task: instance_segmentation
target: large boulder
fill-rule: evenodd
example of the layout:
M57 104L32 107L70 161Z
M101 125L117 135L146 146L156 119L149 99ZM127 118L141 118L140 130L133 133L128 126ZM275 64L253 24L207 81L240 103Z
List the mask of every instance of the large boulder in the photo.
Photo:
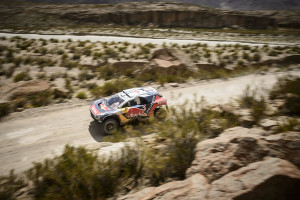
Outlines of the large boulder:
M209 185L206 180L205 177L200 174L197 174L185 180L181 181L175 181L162 185L158 187L152 187L146 188L136 193L130 194L119 198L119 200L167 200L165 199L174 200L180 200L205 199L206 192L208 189Z
M153 54L148 64L145 65L145 66L139 73L143 74L142 75L147 73L152 74L158 74L164 76L173 75L181 77L188 77L192 75L197 69L192 65L192 61L190 60L189 56L184 53L183 51L174 49L162 48L164 49L159 49L153 52Z
M152 58L150 63L159 67L166 68L177 66L182 66L180 67L188 66L192 64L192 62L189 56L182 51L176 49L172 49L164 48L163 49L159 49L153 52Z
M261 161L255 162L248 165L237 170L227 174L221 178L209 184L204 176L200 174L196 174L182 181L175 181L156 187L149 187L135 193L118 198L120 200L183 200L190 200L194 199L201 200L219 200L217 199L228 200L232 199L241 200L263 199L282 200L296 200L300 195L300 171L296 166L289 162L278 158L266 157Z
M285 160L270 157L266 157L263 161L256 162L228 174L212 183L207 193L207 199L215 200L220 199L224 200L228 199L243 200L264 199L281 200L295 200L299 198L300 194L300 172L296 166Z
M264 138L265 142L266 140L266 145L269 150L269 156L279 157L280 158L288 160L300 168L300 133L298 132L287 132L283 133L269 136Z
M260 161L267 156L277 157L288 160L300 167L300 134L295 132L290 132L269 136L263 136L260 131L255 131L255 129L249 129L241 127L235 127L225 131L216 138L203 141L197 144L195 158L191 166L186 173L188 177L195 175L193 174L201 173L207 178L209 183L216 180L229 173L254 162Z
M40 93L47 91L51 88L50 82L43 80L32 80L28 81L22 81L15 83L10 84L2 88L1 97L2 100L10 100L14 99L18 97L27 97L27 96L35 94Z

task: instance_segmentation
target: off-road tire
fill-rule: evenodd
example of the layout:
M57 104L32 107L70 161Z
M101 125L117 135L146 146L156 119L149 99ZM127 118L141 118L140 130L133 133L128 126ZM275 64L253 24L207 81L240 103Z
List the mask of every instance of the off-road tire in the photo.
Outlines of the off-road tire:
M113 118L109 118L107 119L101 124L103 133L108 134L108 135L111 134L119 128L119 124L117 120Z
M159 121L165 121L167 117L167 110L163 108L159 108L157 109L156 109L154 114L155 118Z

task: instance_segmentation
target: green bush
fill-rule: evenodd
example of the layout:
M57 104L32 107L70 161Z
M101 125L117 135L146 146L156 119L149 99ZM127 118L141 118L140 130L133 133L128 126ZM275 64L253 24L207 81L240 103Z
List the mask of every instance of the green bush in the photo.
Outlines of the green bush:
M77 148L69 146L66 146L63 154L62 155L51 160L45 160L44 163L35 163L33 168L27 171L27 178L33 183L34 191L33 191L35 199L78 199L82 200L87 199L105 199L111 197L120 189L129 182L129 178L134 179L133 175L138 175L139 171L139 166L138 162L140 153L128 147L123 148L121 156L107 159L99 159L95 154L88 151L82 147Z
M250 109L250 113L252 118L255 122L256 123L265 116L266 108L267 110L267 105L265 101L264 97L262 97L259 99L257 99L255 91L251 91L249 86L247 86L247 87L242 95L239 100L240 105L242 108L246 108Z
M80 73L78 77L80 81L89 80L95 77L95 75L90 73L87 73L89 72L85 70L81 72Z
M6 116L8 113L9 115L10 109L10 104L8 103L1 103L0 106L0 118Z
M58 49L56 53L58 54L56 55L64 55L65 53L66 52L62 49Z
M256 53L255 53L252 58L253 61L258 62L262 59L261 58L260 54Z
M74 53L72 59L75 60L79 60L81 56L79 53Z
M51 103L52 97L52 93L49 91L43 91L45 92L41 92L36 94L31 95L28 97L29 99L30 104L34 107L38 107L45 106Z
M31 80L32 79L28 73L26 72L22 72L18 73L16 76L15 74L14 81L14 82L25 81Z
M87 99L87 96L85 92L80 92L78 93L77 93L76 97L80 99Z
M267 105L264 98L259 99L261 100L255 100L252 105L251 107L251 111L250 113L252 118L254 119L255 123L259 122L265 115L266 109L267 109Z
M281 123L275 131L275 133L279 133L291 131L295 131L299 132L300 130L300 123L297 119L294 118L290 119L286 121L282 124Z
M288 76L280 79L279 79L270 92L270 99L275 99L280 98L284 100L285 102L282 108L281 109L282 112L290 114L300 115L300 77Z
M118 74L118 70L112 66L108 65L109 66L104 66L99 68L99 72L100 72L99 78L104 78L102 79L108 80L113 78L117 76Z
M26 186L26 184L23 178L19 177L16 175L15 175L13 170L11 170L8 176L0 176L0 199L3 200L13 200L17 199L16 196L16 192L18 192L18 191Z
M38 73L36 77L38 78L36 79L44 79L44 81L47 77L47 75L44 71L44 73Z
M279 52L278 51L274 51L274 50L268 53L270 54L267 55L272 56L278 56Z
M106 54L108 58L115 58L119 55L118 54L115 50L111 48L108 48L104 50L104 54Z
M65 67L69 69L78 67L80 65L76 62L70 61L71 60L64 59L63 61L62 59L61 66L61 67Z

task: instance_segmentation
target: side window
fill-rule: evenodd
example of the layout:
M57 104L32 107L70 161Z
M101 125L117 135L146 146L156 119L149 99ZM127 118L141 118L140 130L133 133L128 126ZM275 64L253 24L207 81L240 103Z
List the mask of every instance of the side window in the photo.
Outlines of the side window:
M130 101L129 101L122 106L122 108L129 107L137 105L137 103L135 99Z
M139 97L140 101L140 105L144 105L149 103L148 102L145 98L141 97Z
M133 106L138 105L136 99L130 101L130 106Z
M130 107L129 104L129 102L125 103L122 107L122 108L129 107Z

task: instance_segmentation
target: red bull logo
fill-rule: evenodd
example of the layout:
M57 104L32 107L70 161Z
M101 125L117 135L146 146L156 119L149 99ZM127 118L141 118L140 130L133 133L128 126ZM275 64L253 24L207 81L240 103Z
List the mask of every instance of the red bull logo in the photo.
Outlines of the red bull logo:
M147 113L145 113L146 109L146 107L144 104L142 109L138 108L130 108L126 114L126 117L133 118L135 118L139 116L147 116Z

